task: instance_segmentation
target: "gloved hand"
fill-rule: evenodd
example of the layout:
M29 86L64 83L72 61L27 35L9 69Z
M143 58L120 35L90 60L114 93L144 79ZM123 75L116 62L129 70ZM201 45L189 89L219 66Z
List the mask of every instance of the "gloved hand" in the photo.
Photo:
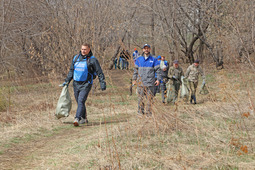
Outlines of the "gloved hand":
M174 79L176 79L176 77L174 76L171 77Z
M67 86L68 88L69 83L67 82L62 83L64 84L58 85L62 87Z
M168 82L168 78L163 78L163 82L166 83Z
M205 85L205 78L202 83L202 85Z
M101 89L102 91L106 90L106 82L105 81L101 81L100 84Z

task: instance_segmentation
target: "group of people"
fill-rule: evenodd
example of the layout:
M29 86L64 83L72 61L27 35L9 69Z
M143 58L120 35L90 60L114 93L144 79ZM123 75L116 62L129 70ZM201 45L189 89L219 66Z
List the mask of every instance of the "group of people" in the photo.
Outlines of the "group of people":
M136 49L133 54L133 57L135 64L133 76L133 85L137 84L138 96L138 114L144 114L151 115L151 105L154 97L159 86L160 86L162 94L162 102L165 102L166 84L169 80L175 86L176 100L179 92L181 81L182 76L188 79L189 85L191 92L190 102L196 104L196 90L198 83L198 77L200 73L203 77L203 83L205 83L205 77L199 65L199 61L197 60L190 66L188 68L185 75L177 60L175 60L173 66L169 68L169 65L164 56L155 57L150 53L151 49L150 45L146 44L143 47L143 53L140 55ZM73 83L74 93L75 99L78 105L73 123L75 127L81 124L88 123L87 114L85 103L92 86L94 78L98 77L100 85L101 90L106 90L106 86L105 77L102 70L98 60L93 55L90 44L85 44L81 45L81 49L79 53L73 57L69 71L64 83L61 85L68 86L72 79ZM122 51L121 58L125 55L127 55L126 51Z
M164 56L160 56L156 57L150 53L151 49L150 45L146 44L143 47L143 53L136 58L133 76L133 84L136 84L138 89L138 114L142 114L151 115L151 107L152 101L154 96L161 91L162 97L162 102L165 103L165 98L167 90L166 84L169 83L174 87L175 93L173 101L174 103L177 99L179 91L182 81L182 79L187 79L190 91L190 103L195 104L197 103L196 96L196 90L198 85L199 75L201 75L203 79L203 86L205 83L205 76L199 64L199 60L195 60L193 64L188 67L185 74L184 74L183 70L180 66L178 60L173 60L173 65L169 69L169 65Z
M130 55L128 51L128 50L123 49L120 54L119 59L116 57L114 61L115 69L116 69L118 68L124 70L122 69L127 69L127 70L129 69L129 65Z

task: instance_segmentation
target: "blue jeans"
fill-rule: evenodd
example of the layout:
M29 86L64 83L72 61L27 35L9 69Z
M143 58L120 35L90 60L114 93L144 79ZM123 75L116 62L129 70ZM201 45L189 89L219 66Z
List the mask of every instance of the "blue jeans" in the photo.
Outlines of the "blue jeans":
M85 103L87 99L89 93L91 89L92 85L88 85L85 89L81 89L81 90L77 88L74 88L74 94L76 101L78 105L75 118L78 118L80 120L82 116L85 119L87 119L87 115Z

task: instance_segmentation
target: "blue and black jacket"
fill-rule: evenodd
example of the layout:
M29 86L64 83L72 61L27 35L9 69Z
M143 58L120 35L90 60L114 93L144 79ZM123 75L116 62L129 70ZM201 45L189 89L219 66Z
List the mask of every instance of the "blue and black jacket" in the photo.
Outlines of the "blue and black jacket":
M136 59L135 66L134 70L133 79L137 81L138 85L147 86L155 86L155 73L157 73L157 78L156 78L159 82L161 79L161 74L160 67L159 63L156 58L154 58L151 54L146 60L144 56L141 56Z
M80 88L78 89L86 88L86 86L91 85L92 85L93 81L93 76L95 72L99 79L99 82L103 82L105 81L105 77L102 70L100 65L98 61L93 55L92 51L90 51L88 55L84 56L81 53L81 52L73 57L72 62L70 67L69 72L65 81L69 83L73 78L74 80L73 82L74 88ZM75 71L79 70L75 66L79 61L83 61L86 60L86 65L88 73L85 79L83 78L85 77L78 79L75 76ZM77 59L78 56L78 61ZM81 81L76 81L79 80Z

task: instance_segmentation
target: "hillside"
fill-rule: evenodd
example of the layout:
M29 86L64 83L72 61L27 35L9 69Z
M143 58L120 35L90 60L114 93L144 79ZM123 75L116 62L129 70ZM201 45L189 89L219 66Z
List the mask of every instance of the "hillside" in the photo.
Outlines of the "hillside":
M77 105L73 100L73 107L69 117L58 120L54 117L55 108L61 89L58 85L60 81L51 80L47 83L38 83L19 85L12 82L10 87L4 86L3 90L10 91L12 104L9 113L1 111L0 152L0 169L201 169L255 169L255 163L254 143L255 137L255 117L252 109L255 98L254 74L248 70L239 73L235 68L227 68L221 71L212 69L206 72L210 95L198 95L198 105L187 104L180 99L176 105L162 105L159 93L155 99L153 106L153 117L137 117L137 98L134 87L132 96L129 95L130 79L132 75L132 70L105 70L107 81L107 90L102 92L98 88L91 91L87 103L89 124L73 127L72 123ZM69 88L72 99L74 98L71 84ZM95 86L98 86L98 80L96 80Z

